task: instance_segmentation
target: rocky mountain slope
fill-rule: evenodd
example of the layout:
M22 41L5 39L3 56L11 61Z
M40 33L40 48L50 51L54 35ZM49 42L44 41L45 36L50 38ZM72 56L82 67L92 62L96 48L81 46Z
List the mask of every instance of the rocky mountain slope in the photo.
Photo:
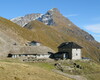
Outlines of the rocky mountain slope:
M16 23L21 26L23 27L24 26L31 21L35 20L42 16L43 15L38 13L36 14L30 14L23 16L25 17L20 17L12 19L10 20L15 23Z

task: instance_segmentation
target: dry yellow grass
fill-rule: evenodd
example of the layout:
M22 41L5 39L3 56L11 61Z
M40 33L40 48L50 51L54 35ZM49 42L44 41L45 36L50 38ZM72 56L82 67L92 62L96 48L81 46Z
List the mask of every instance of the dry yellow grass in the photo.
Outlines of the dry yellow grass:
M70 79L61 75L55 73L49 70L47 70L37 66L27 65L29 64L18 63L4 62L0 62L0 80L73 80L71 79Z
M24 42L24 40L33 40L35 36L33 33L32 31L31 33L31 31L21 27L21 26L18 25L12 22L11 21L4 18L0 17L0 31L2 31L12 38L20 42Z

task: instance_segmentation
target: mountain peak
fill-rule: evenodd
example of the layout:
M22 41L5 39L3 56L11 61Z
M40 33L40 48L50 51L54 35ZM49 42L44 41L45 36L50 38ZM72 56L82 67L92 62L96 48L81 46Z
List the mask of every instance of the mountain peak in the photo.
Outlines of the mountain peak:
M56 15L60 15L60 13L58 9L57 8L53 8L53 9L48 10L46 14L43 15L36 20L38 20L42 22L47 25L53 25L51 26L55 25L54 16Z
M60 12L57 8L53 8L49 10L48 9L47 13L52 15L52 14L56 13L60 13Z
M48 11L54 11L58 12L60 11L56 8L53 8Z

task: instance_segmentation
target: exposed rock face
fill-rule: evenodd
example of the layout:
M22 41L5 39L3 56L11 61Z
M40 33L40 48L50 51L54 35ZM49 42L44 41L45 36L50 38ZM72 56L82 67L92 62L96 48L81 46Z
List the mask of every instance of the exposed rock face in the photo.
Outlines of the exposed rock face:
M37 19L38 20L42 22L47 25L53 25L54 27L55 21L54 23L53 14L56 13L54 12L59 13L58 9L54 8L52 9L48 11L46 11L48 12Z
M69 26L73 26L73 23L67 19L67 18L63 16L57 8L54 8L48 11L47 12L47 13L41 16L38 20L48 25L57 26L61 26L61 25L65 24ZM63 23L64 24L62 24L62 23Z
M54 26L60 26L60 29L59 27L55 27L58 31L63 32L66 34L68 34L72 36L74 33L75 35L73 36L77 37L76 36L80 37L79 36L84 38L89 41L90 41L94 40L93 36L82 30L75 25L68 19L61 14L57 8L54 8L48 11L47 12L47 13L41 16L38 20L42 22L47 25Z
M28 23L34 20L35 20L41 16L43 14L36 13L38 14L30 14L23 16L25 17L20 17L12 19L10 20L15 23L16 23L21 26L23 27L24 26Z

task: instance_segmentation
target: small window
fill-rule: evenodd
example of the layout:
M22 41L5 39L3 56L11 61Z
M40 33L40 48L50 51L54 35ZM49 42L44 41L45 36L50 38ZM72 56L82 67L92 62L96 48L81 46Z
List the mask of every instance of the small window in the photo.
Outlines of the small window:
M78 54L75 55L78 56Z

